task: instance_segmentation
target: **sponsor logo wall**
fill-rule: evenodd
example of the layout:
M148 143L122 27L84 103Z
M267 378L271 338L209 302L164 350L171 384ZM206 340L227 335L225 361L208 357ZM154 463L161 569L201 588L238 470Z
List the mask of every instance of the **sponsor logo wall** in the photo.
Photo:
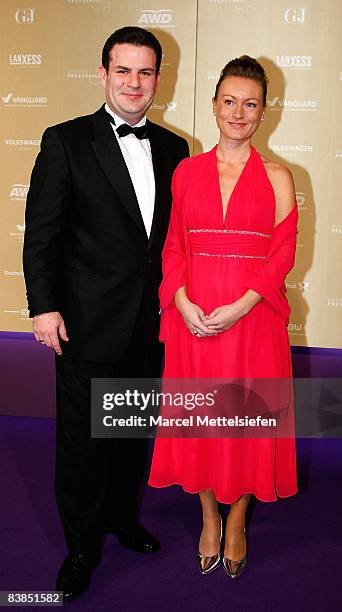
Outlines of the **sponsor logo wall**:
M194 154L210 149L217 142L218 134L211 107L215 84L224 65L229 59L245 54L258 58L265 68L269 78L269 89L265 121L254 138L254 146L268 158L287 164L293 173L299 210L299 228L296 267L287 279L287 294L292 310L289 326L291 344L342 348L342 289L341 284L342 234L341 195L342 132L340 118L342 77L342 45L339 27L342 16L342 4L337 0L326 3L306 0L297 5L269 0L173 0L171 4L165 0L118 2L111 0L38 0L24 6L12 0L2 0L3 37L2 86L0 94L1 133L0 150L2 168L1 197L2 215L0 329L12 331L30 331L21 262L24 231L24 212L31 171L46 127L73 117L93 112L103 103L103 91L99 82L98 71L103 43L114 29L129 24L135 24L155 32L164 48L160 87L149 113L151 119L187 138Z

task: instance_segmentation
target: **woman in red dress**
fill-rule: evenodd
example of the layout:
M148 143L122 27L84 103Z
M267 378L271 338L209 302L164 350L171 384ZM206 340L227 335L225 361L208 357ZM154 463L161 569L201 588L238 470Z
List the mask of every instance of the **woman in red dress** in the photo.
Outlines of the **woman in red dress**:
M221 72L213 100L213 110L220 133L219 143L210 151L182 161L175 172L173 180L173 204L169 229L163 253L163 280L160 290L162 314L160 339L165 343L165 363L164 378L268 378L274 380L291 377L291 361L287 327L290 309L286 299L284 281L294 262L298 215L292 176L287 168L260 155L250 143L264 116L266 105L267 81L263 68L257 61L245 55L229 62ZM245 514L251 495L262 501L276 501L277 497L287 497L297 493L295 441L293 436L281 437L272 436L256 438L156 438L149 484L157 488L179 483L186 492L199 493L203 511L203 529L200 537L198 563L201 574L206 574L220 565L220 545L222 525L217 502L231 505L225 532L223 564L228 576L237 578L246 566Z

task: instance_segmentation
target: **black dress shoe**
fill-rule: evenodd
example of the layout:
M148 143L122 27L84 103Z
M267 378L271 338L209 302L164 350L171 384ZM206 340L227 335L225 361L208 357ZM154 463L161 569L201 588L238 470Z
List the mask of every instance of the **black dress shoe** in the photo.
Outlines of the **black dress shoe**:
M99 563L100 559L99 557L89 557L82 553L72 553L67 556L62 565L57 576L56 587L56 591L63 591L63 601L69 601L74 599L86 591L90 586L92 570Z
M157 538L148 532L139 522L133 524L122 526L107 526L106 529L107 532L115 534L120 544L124 547L137 552L148 553L157 552L160 548L160 544Z

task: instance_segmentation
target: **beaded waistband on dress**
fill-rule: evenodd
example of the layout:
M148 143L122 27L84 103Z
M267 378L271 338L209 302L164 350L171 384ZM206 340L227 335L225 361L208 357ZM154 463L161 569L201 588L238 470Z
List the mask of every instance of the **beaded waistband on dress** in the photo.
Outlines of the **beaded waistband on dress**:
M257 231L234 229L196 228L189 228L188 232L193 256L212 257L243 259L256 259L263 260L267 259L267 253L269 249L269 241L272 237L271 234Z
M272 236L273 235L264 233L246 230L221 229L210 229L205 228L201 229L188 229L188 233L210 233L231 234L252 235L259 236L267 238L272 238Z

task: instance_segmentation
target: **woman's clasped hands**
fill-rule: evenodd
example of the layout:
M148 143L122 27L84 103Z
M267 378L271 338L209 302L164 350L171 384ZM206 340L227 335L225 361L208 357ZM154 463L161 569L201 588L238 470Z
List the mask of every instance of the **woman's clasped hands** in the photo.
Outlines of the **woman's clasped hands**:
M184 288L180 288L175 295L175 303L177 308L182 316L184 323L192 334L198 337L202 337L215 336L229 329L245 314L242 309L238 301L231 304L219 306L212 311L209 315L205 315L204 311L196 304L190 301L186 295Z

